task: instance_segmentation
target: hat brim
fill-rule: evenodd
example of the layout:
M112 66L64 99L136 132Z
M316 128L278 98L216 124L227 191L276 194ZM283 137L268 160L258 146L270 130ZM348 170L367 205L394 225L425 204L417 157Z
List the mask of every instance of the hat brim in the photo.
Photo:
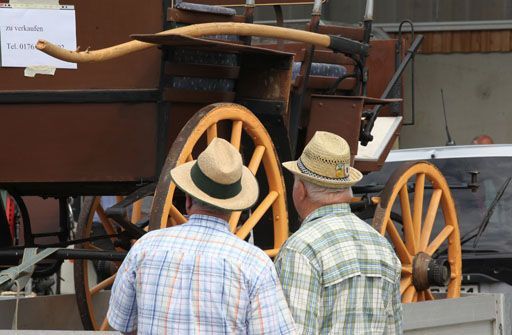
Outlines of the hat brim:
M209 195L196 186L191 177L191 170L196 161L192 161L181 165L171 170L170 174L173 181L182 191L199 200L218 208L231 211L245 210L254 205L258 198L259 194L259 189L257 180L252 173L247 167L243 166L242 171L241 184L242 188L239 194L233 197L225 199L216 198Z
M353 167L349 167L349 174L348 178L337 180L330 179L312 176L301 172L297 165L297 161L290 161L282 163L284 168L303 179L316 185L328 188L344 188L349 187L355 184L361 180L363 176L361 172Z

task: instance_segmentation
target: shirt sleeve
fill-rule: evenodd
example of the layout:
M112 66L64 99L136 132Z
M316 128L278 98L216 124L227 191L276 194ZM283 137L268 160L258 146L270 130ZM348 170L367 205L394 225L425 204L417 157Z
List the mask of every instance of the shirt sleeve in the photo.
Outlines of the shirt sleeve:
M274 267L269 259L269 264L258 278L255 288L251 295L251 304L248 311L247 322L247 334L296 334L294 322L281 287Z
M109 309L107 315L108 321L111 327L123 333L128 333L134 331L137 326L137 312L136 289L136 251L133 247L123 262L117 273L117 275L111 291L111 295L109 305Z
M321 301L322 288L320 272L315 268L305 256L292 250L282 249L276 261L276 269L281 282L284 293L296 324L298 334L317 334L319 330L318 320Z

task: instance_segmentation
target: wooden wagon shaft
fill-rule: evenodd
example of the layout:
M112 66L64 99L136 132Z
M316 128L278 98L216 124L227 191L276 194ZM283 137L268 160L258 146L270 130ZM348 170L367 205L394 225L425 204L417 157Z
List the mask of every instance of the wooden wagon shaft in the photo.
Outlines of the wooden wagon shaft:
M368 45L342 37L326 35L299 30L286 28L255 24L239 23L230 23L208 23L192 25L173 29L160 32L156 35L180 35L190 37L198 37L212 35L221 35L226 34L244 36L255 36L288 40L312 44L316 46L329 48L333 50L353 54L368 54ZM64 49L44 40L39 40L36 45L38 49L54 57L65 61L78 63L103 61L112 59L152 47L154 44L138 41L131 41L107 48L93 51L73 51Z

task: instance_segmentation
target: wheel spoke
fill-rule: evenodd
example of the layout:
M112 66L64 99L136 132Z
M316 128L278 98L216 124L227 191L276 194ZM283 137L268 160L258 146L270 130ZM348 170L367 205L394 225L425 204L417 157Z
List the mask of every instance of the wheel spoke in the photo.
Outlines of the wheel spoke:
M410 265L402 265L401 272L402 276L411 275L412 275L412 266Z
M239 230L237 231L236 235L242 239L245 239L250 232L267 211L272 205L278 197L278 193L275 191L271 191L260 204L253 212L252 214Z
M100 251L104 251L104 249L102 249L95 245L90 242L88 242L84 244L84 247L87 249L92 249Z
M248 169L254 174L252 175L256 175L265 151L265 147L261 145L258 145L255 149L248 166Z
M426 300L435 300L434 296L433 295L429 289L428 289L424 291L425 299Z
M386 226L386 231L387 231L394 246L397 252L399 259L405 264L412 264L412 257L408 251L397 230L393 222L389 219Z
M112 223L106 214L102 206L98 205L96 209L96 212L105 230L105 231L108 235L112 235L116 234L116 232Z
M233 146L239 150L241 141L242 129L243 122L241 121L233 121L231 137L231 143Z
M427 212L424 223L422 228L420 242L420 251L424 251L428 245L430 238L432 230L434 224L438 209L442 193L443 190L437 189L433 191L432 195Z
M277 254L279 253L280 248L277 248L273 249L268 249L263 251L270 257L274 257L278 255Z
M411 286L412 282L412 276L405 276L407 277L403 277L400 282L400 293L403 294L406 289L410 286Z
M412 285L405 290L405 291L402 296L402 303L408 303L412 302L416 291L415 287Z
M417 175L416 179L414 195L413 214L413 218L414 234L416 238L416 244L418 247L421 228L421 224L423 212L424 186L425 187L425 173L421 173Z
M400 189L400 200L402 211L402 215L404 231L404 238L406 246L412 256L416 254L416 238L414 234L413 224L412 220L410 204L409 195L407 188L407 183Z
M109 326L107 317L105 315L105 317L101 325L99 330L102 331L108 330Z
M232 212L230 217L229 219L230 231L234 233L238 224L242 211L236 211Z
M142 204L142 199L139 200L134 202L132 206L131 222L135 223L139 222L141 218Z
M454 227L450 225L446 226L445 227L431 243L427 248L425 252L429 255L431 256L435 252L454 230Z
M171 204L169 212L169 215L175 220L177 224L182 224L187 222L188 221L181 213L173 204Z
M104 280L96 285L90 289L90 294L93 295L97 293L110 285L115 281L116 275L117 274L113 274L113 275Z
M218 137L217 132L217 125L216 123L212 125L207 129L207 144L210 144L213 139L217 137Z

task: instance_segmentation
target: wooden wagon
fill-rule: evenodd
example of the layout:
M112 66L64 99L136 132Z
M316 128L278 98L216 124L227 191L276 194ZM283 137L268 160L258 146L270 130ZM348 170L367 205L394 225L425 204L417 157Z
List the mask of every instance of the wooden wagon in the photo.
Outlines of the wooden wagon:
M20 259L22 247L46 247L35 238L49 236L32 234L29 215L22 198L30 195L58 198L62 207L58 246L75 245L75 249L59 250L51 256L55 260L39 268L40 276L55 272L64 258L74 258L76 296L85 329L98 329L107 327L106 318L93 308L94 296L114 283L116 269L133 242L147 231L183 223L183 196L170 180L169 169L193 159L214 137L224 137L240 150L249 169L258 177L261 191L258 203L251 211L233 213L229 222L233 232L242 239L251 239L271 256L275 256L288 235L299 226L284 185L291 185L290 176L282 173L279 161L294 159L316 130L328 130L343 136L349 143L355 166L365 173L378 170L398 136L402 119L400 76L420 43L420 37L406 53L395 39L371 40L373 1L368 0L363 24L351 26L327 26L320 23L321 1L314 1L311 19L304 31L251 24L256 5L296 5L298 1L262 2L214 1L217 6L205 0L172 4L149 2L142 7L115 0L104 3L98 12L93 2L75 0L79 44L101 48L120 43L133 33L136 40L112 49L69 53L42 41L38 46L46 52L81 64L76 71L57 71L55 77L23 78L20 69L1 68L0 97L0 143L8 143L0 162L0 186L15 198L22 214L25 246L12 246L12 237L6 233L2 236L1 264ZM384 187L365 185L355 187L354 211L373 218L373 225L383 234L387 234L403 264L401 287L404 302L433 299L429 286L447 284L449 298L460 294L461 264L459 234L455 209L447 183L435 167L426 163L417 163L399 168ZM370 158L361 154L361 145L372 141L373 125L386 118L393 121ZM66 198L83 195L76 239L69 239L69 220ZM446 244L448 264L437 264L435 251ZM142 200L152 196L151 210L147 218L140 215ZM431 238L437 215L444 218L437 237ZM280 39L274 43L257 43L253 35ZM89 278L93 268L102 274L92 283ZM119 29L110 29L113 10ZM433 189L430 200L424 199L424 189ZM108 196L117 199L110 205L101 199ZM7 226L7 219L0 214L0 226ZM281 39L292 39L294 43L282 43ZM154 35L163 27L170 30ZM229 6L240 6L238 13ZM367 196L382 191L379 197Z

